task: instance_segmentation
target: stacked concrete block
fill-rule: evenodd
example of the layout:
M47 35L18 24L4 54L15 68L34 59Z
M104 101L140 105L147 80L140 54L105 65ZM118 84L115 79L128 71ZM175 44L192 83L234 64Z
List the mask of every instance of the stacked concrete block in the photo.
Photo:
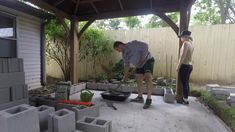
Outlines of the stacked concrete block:
M76 117L76 121L79 120L81 120L84 116L95 117L99 117L100 113L100 106L96 104L92 105L94 106L87 107L83 107L77 106L72 108L72 109L75 113Z
M0 111L0 131L3 132L40 132L39 127L39 121L38 117L37 110L35 107L24 104L22 105L21 105L13 107Z
M48 121L48 128L47 132L71 132L76 130L75 125L75 113L72 111L65 109L61 109L61 110L54 112L56 113L49 114Z
M220 88L227 90L231 93L235 93L235 87L227 86L220 86Z
M0 58L0 73L7 73L8 71L8 60L6 59Z
M69 100L70 93L70 89L72 85L71 82L58 82L56 83L55 98L58 99L62 99Z
M131 86L121 86L121 91L124 92L133 92L138 88Z
M168 103L174 103L175 99L175 96L173 90L171 89L164 88L164 97L163 97L165 102Z
M23 59L17 58L10 58L12 59L8 59L8 62L9 72L23 72Z
M70 90L70 95L80 92L81 90L86 88L86 83L82 83L84 82L78 84L72 85L72 86Z
M84 117L83 119L78 121L76 124L76 128L79 130L81 130L85 132L112 132L112 122L108 120L101 119L92 117Z
M153 95L157 95L164 96L164 89L162 88L154 88L153 87L152 92Z
M55 111L54 107L46 106L47 105L43 105L37 108L38 112L39 121L40 125L40 131L43 131L48 130L48 118L49 114L54 113L52 112L56 112Z
M212 95L213 94L216 99L221 100L225 100L230 96L230 92L226 89L218 88L213 88L211 91Z
M205 86L207 91L211 91L213 88L219 88L221 86L217 84L206 84L206 86Z
M97 90L97 86L98 87L96 83L92 82L87 82L86 84L86 88L92 90Z
M11 107L17 105L21 104L28 103L28 87L25 83L25 74L23 71L23 59L15 58L0 58L0 110Z
M6 73L19 72L23 72L23 59L17 58L0 58L0 73Z

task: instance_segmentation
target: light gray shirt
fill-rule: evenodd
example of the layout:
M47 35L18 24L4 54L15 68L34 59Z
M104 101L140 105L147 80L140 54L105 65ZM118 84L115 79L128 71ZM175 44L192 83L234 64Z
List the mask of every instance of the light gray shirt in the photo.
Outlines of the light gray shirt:
M135 40L130 42L129 42L125 45L126 47L124 51L122 53L122 57L124 61L125 64L132 64L136 66L137 68L141 68L147 61L148 60L152 57L149 51L148 50L148 45L146 43L139 41ZM142 58L143 60L143 61L142 65L138 65L138 63L139 63Z

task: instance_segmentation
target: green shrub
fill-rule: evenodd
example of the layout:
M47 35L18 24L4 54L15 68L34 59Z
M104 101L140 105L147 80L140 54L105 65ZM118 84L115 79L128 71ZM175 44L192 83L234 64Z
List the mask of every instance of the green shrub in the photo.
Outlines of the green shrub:
M235 130L235 108L233 107L228 106L225 102L218 101L212 94L206 91L202 91L202 96L200 98L201 101L206 105L213 110L213 112L223 120L234 132Z

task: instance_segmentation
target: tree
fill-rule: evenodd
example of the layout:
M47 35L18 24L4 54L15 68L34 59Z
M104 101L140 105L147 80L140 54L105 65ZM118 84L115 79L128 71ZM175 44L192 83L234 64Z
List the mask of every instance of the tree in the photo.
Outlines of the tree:
M168 27L169 25L167 23L157 16L153 15L149 20L149 22L144 26L147 28L155 28L164 27ZM177 23L178 21L179 13L168 13L167 16L173 20L173 22Z
M139 17L134 16L132 17L127 17L123 18L123 20L128 28L132 29L133 28L141 28L141 21L137 18Z
M116 30L122 28L120 27L121 21L119 18L114 18L116 19L110 19L109 22L109 29L111 29Z
M196 1L195 5L197 13L196 15L195 13L193 20L193 24L206 25L222 24L229 23L235 23L235 10L234 12L235 3L230 0L200 0Z
M70 57L70 53L69 38L69 34L66 32L65 31L62 25L56 20L51 20L46 26L45 30L46 36L46 53L47 59L48 61L53 60L58 64L62 71L64 78L65 82L66 81L70 80ZM66 24L69 25L69 23L70 22L66 21Z

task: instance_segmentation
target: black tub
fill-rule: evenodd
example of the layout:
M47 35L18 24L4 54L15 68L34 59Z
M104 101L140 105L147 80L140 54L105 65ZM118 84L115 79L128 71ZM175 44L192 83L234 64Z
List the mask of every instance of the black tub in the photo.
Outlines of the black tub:
M103 99L111 100L116 101L124 101L132 94L129 92L120 92L114 91L116 92L112 91L104 91L106 92L102 92L101 95Z

